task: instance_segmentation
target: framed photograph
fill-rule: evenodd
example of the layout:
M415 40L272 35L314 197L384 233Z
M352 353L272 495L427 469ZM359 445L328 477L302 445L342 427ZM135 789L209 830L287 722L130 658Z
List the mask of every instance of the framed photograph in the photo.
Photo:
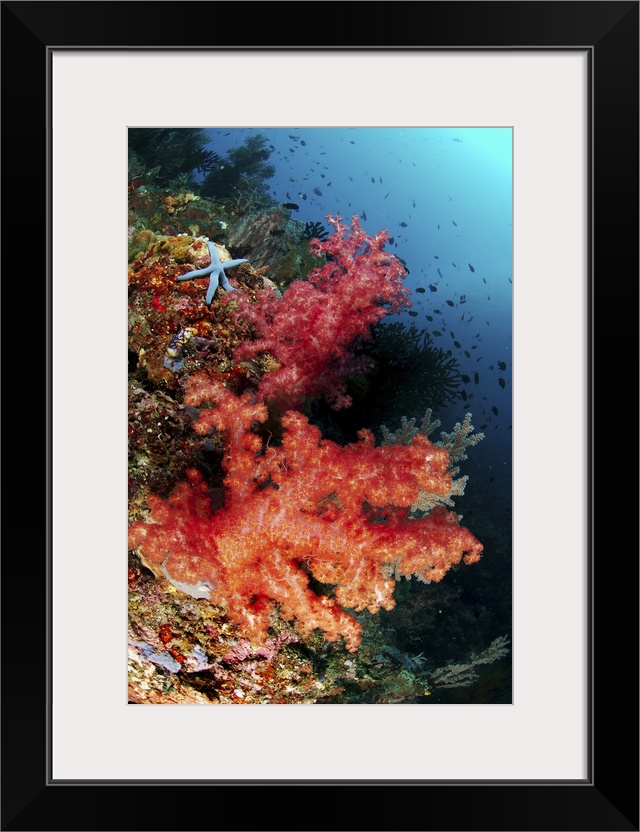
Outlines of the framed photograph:
M510 127L130 128L128 133L129 393L129 702L133 704L421 705L512 703L511 642L512 574L512 246L513 131ZM468 568L482 560L487 567L483 582Z
M559 829L638 830L637 707L637 561L620 495L629 434L612 415L612 368L628 366L628 333L637 333L638 255L638 3L408 3L340 4L309 5L319 25L283 43L282 17L297 12L294 4L6 3L2 5L4 70L5 135L5 240L34 240L6 274L23 274L26 251L45 247L44 284L26 331L45 333L44 349L7 351L29 387L40 379L48 407L25 421L26 435L40 436L45 420L44 534L5 548L3 829ZM348 789L339 818L310 809ZM620 739L632 744L633 765L618 763ZM10 493L33 494L31 464L21 484Z

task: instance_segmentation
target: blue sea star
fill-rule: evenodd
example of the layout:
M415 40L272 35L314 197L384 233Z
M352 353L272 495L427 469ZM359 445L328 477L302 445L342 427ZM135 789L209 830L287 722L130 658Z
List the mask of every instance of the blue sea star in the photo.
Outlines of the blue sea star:
M179 281L208 276L210 280L206 296L206 305L210 304L219 285L228 291L235 291L227 279L224 268L232 268L249 261L245 259L228 260L223 264L220 260L218 249L214 243L207 241L207 246L211 257L211 261L210 265L202 269L192 271L177 277Z

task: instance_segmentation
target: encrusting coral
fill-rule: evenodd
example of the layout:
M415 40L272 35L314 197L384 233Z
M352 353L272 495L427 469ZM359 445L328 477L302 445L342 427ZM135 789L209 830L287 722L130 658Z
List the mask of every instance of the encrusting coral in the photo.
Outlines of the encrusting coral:
M483 546L469 530L459 525L457 515L438 505L422 519L410 518L410 509L421 491L446 495L452 489L448 452L418 433L410 444L375 446L372 432L361 431L358 442L342 447L321 437L320 432L295 410L282 417L284 436L279 446L254 431L255 425L267 422L267 406L254 402L248 392L239 398L220 383L195 375L188 384L184 403L193 408L205 404L194 427L203 436L213 428L224 434L225 506L212 512L205 480L195 468L187 471L187 482L179 483L167 501L149 495L150 517L131 526L128 544L139 550L145 564L183 590L225 608L228 616L254 645L265 643L275 601L283 618L293 621L303 636L320 627L329 642L344 637L346 649L356 651L361 641L361 625L347 609L374 612L394 607L395 578L415 576L426 582L439 582L453 564L479 561ZM310 579L335 587L332 595L317 592Z

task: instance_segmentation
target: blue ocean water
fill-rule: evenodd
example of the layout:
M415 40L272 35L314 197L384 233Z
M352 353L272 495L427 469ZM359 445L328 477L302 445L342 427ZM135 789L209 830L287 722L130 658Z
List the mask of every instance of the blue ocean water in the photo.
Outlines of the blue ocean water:
M209 129L212 149L221 156L251 136L261 133L272 153L267 163L275 167L275 175L267 182L273 200L298 204L294 217L305 222L323 222L327 214L338 214L348 221L356 213L367 233L374 234L385 227L393 238L387 247L404 261L409 272L404 284L411 290L412 309L384 319L385 324L399 318L408 326L427 327L437 346L452 353L469 382L464 384L461 400L436 413L448 431L470 411L474 427L485 434L485 439L471 450L463 471L471 476L475 489L491 489L493 494L510 503L512 484L512 133L511 128L320 128Z

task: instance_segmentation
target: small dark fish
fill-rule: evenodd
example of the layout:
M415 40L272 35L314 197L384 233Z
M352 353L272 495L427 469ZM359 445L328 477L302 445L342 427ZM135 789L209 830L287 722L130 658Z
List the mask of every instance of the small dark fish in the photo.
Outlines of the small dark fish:
M390 194L390 192L388 192L384 197L385 200Z
M470 270L472 273L475 272L475 268L469 263L468 265Z
M432 316L428 315L425 316L428 321L432 321L434 320Z
M461 344L456 340L454 340L454 345L459 349L461 349Z
M452 301L448 299L447 298L446 302L450 307L454 307L455 305L456 304Z
M466 391L463 390L459 392L463 400L466 401L468 400L468 396L466 392Z
M294 135L289 134L289 138L295 141L298 141L299 139L299 137Z
M299 210L299 205L295 203L289 202L285 202L287 203L282 203L282 207L293 210Z
M289 148L289 152L293 154L296 151L292 148Z
M506 363L502 361L498 361L498 367L499 367L501 371L506 371Z
M438 266L437 271L439 275L441 279L442 278L442 274L440 269Z
M498 416L499 414L498 408L496 406L492 406L492 408L491 409L494 414L494 415Z
M389 242L390 245L393 245L395 241L395 239L394 237L390 237L388 242Z
M355 141L351 140L350 141L351 144L355 144Z
M463 140L462 140L458 138L452 138L452 141L459 143L463 143Z
M441 315L443 314L441 310L437 309L433 309L434 313L437 314Z
M367 220L367 216L365 211L363 209L362 215L361 213L362 218L366 221Z
M485 284L487 284L487 282L485 278L483 277L482 279Z
M421 293L425 293L426 290L422 287L417 287L416 290L416 292Z
M319 196L321 196L323 195L321 190L317 187L313 188L313 193Z
M457 265L453 262L452 263L452 267L453 265L456 269L457 267Z
M303 146L306 146L306 141L302 140L300 140L300 144Z
M399 226L405 228L407 227L407 223L406 222L402 222L398 224L401 225Z
M467 375L463 375L462 374L461 379L463 382L464 383L470 383L471 378Z
M434 259L439 259L439 256L438 255L434 255Z
M409 315L413 317L417 317L418 316L418 312L412 310L408 312Z
M436 292L437 290L437 286L433 284L429 284L429 287L432 292Z
M452 224L457 227L457 223L456 222L452 220Z
M465 356L470 359L471 356L469 352L465 350L464 353Z
M498 381L502 389L506 388L505 387L505 381L501 376L500 378L499 376Z
M437 337L441 337L442 336L442 332L438 330L434 330L433 333L433 335Z
M479 375L477 371L475 372L474 373L474 382L477 386L479 383Z
M320 173L320 177L324 179L325 177L326 179L326 175L324 173Z
M438 223L437 228L439 230L440 230L440 226Z
M374 183L375 183L375 178L373 177L371 177L371 182Z
M414 209L416 206L415 200L412 201L413 207Z
M480 426L480 430L485 430L487 428L487 424L485 423Z

